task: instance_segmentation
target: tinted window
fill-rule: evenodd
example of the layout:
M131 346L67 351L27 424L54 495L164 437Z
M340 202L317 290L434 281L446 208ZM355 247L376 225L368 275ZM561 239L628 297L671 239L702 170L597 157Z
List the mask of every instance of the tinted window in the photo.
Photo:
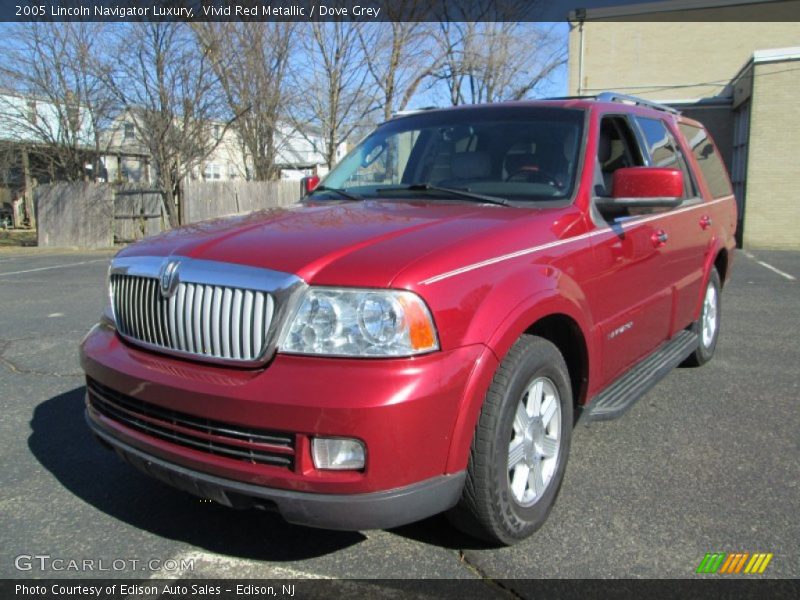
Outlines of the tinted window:
M424 183L502 197L515 201L555 201L571 198L574 189L579 160L585 115L584 111L552 108L484 107L447 111L434 111L395 119L380 126L333 169L324 182L325 186L345 189L366 198L376 197L385 198L425 195L422 191L400 190L404 186ZM339 199L332 192L330 198Z
M650 159L650 166L681 169L684 176L685 197L696 196L691 176L682 152L674 137L662 120L642 117L635 118L644 137Z
M658 167L679 168L678 158L675 141L662 120L637 117L636 120L644 136L651 162L651 166Z
M727 173L719 153L706 133L704 129L686 124L680 124L680 130L687 140L698 163L713 197L720 197L730 195L732 191Z

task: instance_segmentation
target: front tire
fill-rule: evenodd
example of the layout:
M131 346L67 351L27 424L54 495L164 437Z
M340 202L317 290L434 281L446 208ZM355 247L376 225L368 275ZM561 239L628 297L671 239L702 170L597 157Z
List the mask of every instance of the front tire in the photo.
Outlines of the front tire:
M449 514L451 522L467 533L495 544L510 545L528 537L544 523L556 499L564 476L571 439L573 404L569 375L563 356L551 342L536 336L524 335L516 342L498 368L485 400L473 440L464 491L460 502Z
M719 336L721 313L721 281L716 268L712 268L704 296L700 318L689 328L699 336L699 344L694 353L689 356L683 364L687 366L700 366L708 362L713 357Z

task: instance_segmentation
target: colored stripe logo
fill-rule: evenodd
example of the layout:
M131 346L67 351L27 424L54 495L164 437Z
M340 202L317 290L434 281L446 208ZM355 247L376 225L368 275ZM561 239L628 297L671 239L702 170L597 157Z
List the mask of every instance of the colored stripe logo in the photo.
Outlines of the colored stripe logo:
M707 553L697 568L695 573L702 574L763 574L773 557L773 553L727 553L719 552L717 553Z

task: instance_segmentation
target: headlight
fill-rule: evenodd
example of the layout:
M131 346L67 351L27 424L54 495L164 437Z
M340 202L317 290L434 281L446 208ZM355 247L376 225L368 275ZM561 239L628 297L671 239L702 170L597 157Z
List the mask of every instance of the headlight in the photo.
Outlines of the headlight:
M409 291L354 289L312 287L306 291L292 322L279 346L279 351L287 353L339 356L395 357L419 354L437 350L439 346L432 318L425 303L415 294Z

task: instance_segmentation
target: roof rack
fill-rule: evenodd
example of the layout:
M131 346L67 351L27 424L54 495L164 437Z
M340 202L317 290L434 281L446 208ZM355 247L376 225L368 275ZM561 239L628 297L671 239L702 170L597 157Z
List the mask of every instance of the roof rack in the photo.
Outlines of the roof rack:
M595 96L596 100L602 102L616 102L651 108L674 114L680 114L680 111L672 107L649 100L634 96L615 93L616 92L604 92Z
M595 99L596 96L592 95L568 95L564 96L550 96L542 98L536 100L549 101L574 100L580 100Z
M622 94L615 92L606 91L598 94L552 97L541 98L538 100L547 101L572 100L594 100L600 102L614 102L645 107L666 112L673 114L681 114L680 110L667 105L650 100L635 96ZM442 108L437 106L427 106L416 108L397 111L392 114L391 119L399 117L406 116Z
M406 109L394 112L390 118L393 118L410 115L422 112L428 111L435 110L442 107L432 106L427 106L411 109Z

